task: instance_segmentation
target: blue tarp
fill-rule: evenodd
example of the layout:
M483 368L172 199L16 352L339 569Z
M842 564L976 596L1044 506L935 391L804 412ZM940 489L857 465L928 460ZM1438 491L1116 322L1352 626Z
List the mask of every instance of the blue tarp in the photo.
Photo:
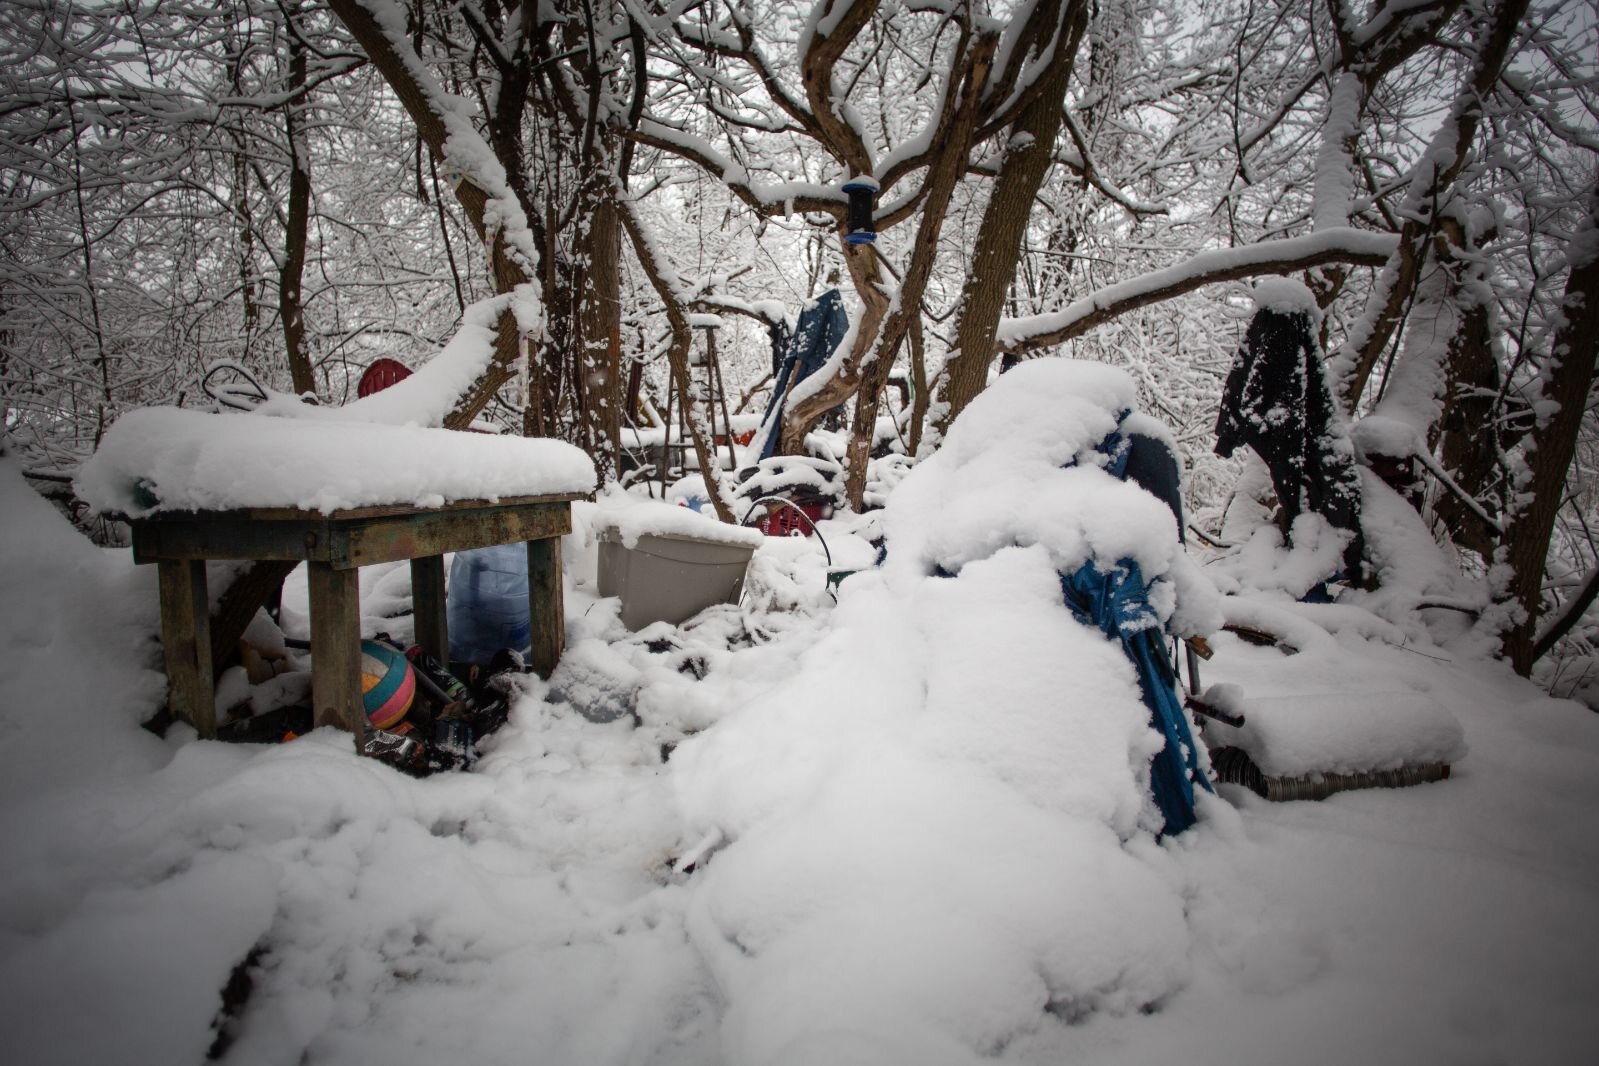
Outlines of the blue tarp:
M1120 644L1136 670L1142 699L1149 711L1151 724L1164 738L1164 745L1151 764L1151 791L1164 820L1163 834L1177 835L1195 824L1195 781L1206 791L1214 791L1199 766L1198 749L1178 694L1178 679L1165 650L1164 634L1157 614L1148 602L1149 585L1135 560L1122 559L1113 567L1104 571L1091 559L1075 571L1058 575L1064 601L1079 621L1099 629ZM1134 481L1170 505L1181 530L1180 496L1176 492L1175 465L1164 442L1124 430L1118 426L1096 448L1108 458L1105 471L1118 478ZM940 567L934 572L940 576L954 576Z
M1197 748L1177 693L1178 679L1165 653L1163 632L1148 599L1149 586L1135 560L1123 559L1108 571L1101 571L1092 560L1060 579L1064 600L1080 621L1094 626L1121 643L1138 676L1142 699L1151 712L1151 725L1165 737L1164 749L1155 757L1151 769L1152 792L1165 821L1164 833L1179 834L1195 823L1194 781L1210 792L1210 782L1199 768ZM1180 495L1176 495L1175 461L1167 454L1172 469L1168 472L1153 452L1166 452L1167 446L1155 439L1125 432L1121 427L1130 412L1122 412L1116 428L1096 448L1110 459L1105 469L1115 477L1134 481L1172 507L1179 532L1182 527Z
M1120 643L1136 669L1143 701L1150 711L1152 726L1163 735L1166 743L1151 765L1151 788L1164 819L1164 834L1178 834L1195 824L1195 780L1208 792L1212 788L1198 765L1197 747L1176 691L1177 679L1165 652L1163 634L1156 615L1148 600L1148 586L1137 563L1125 558L1108 572L1101 572L1091 560L1060 580L1065 601L1080 622L1095 626Z
M778 431L789 389L819 369L831 355L847 331L848 322L840 292L835 288L824 292L802 310L777 373L772 398L762 419L760 459L770 458L776 451L780 435Z

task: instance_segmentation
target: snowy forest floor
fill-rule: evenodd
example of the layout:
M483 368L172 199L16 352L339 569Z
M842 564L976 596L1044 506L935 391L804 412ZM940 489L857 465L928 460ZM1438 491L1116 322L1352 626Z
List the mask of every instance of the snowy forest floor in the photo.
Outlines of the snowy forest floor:
M862 576L832 605L811 543L775 540L757 554L744 607L712 609L693 626L628 635L582 577L593 547L568 539L570 649L550 684L533 680L475 771L415 780L354 756L347 736L326 729L276 747L201 743L183 726L159 740L138 725L160 703L154 571L87 544L0 463L0 854L0 994L9 1020L0 1041L6 1063L195 1064L213 1045L228 977L254 950L251 993L228 1028L224 1063L832 1063L1523 1063L1592 1062L1599 1003L1599 715L1546 696L1501 665L1342 632L1293 657L1221 636L1206 680L1366 707L1396 694L1424 694L1459 718L1470 750L1445 783L1274 805L1227 785L1194 831L1162 844L1125 826L1126 783L1083 754L1108 744L1093 709L1114 699L1090 641L1016 591L1039 563L1018 550L905 604ZM362 575L364 606L393 604L404 573L371 568ZM710 857L685 874L672 861L701 845Z

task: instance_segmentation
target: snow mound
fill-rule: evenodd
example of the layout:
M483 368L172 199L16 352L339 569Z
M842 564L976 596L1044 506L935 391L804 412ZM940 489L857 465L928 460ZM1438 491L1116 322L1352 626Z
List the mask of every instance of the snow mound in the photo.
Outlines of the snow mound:
M592 463L580 449L556 440L507 437L407 426L235 413L217 415L165 406L131 411L117 420L80 472L75 486L79 496L99 511L141 516L160 511L284 507L324 512L377 505L438 506L451 501L551 494L587 494L596 480Z
M1187 980L1190 946L1182 889L1162 874L1152 831L1163 823L1150 793L1150 761L1162 746L1123 648L1071 615L1059 577L1086 561L1135 560L1157 582L1152 599L1170 617L1180 582L1202 600L1207 583L1183 563L1172 514L1157 498L1109 474L1099 448L1136 401L1131 378L1105 365L1043 359L1015 369L966 409L939 452L907 474L883 513L888 563L845 582L825 636L804 651L781 699L739 709L683 743L671 760L690 840L726 843L699 863L686 927L731 1003L722 1027L730 1062L857 1062L969 1063L1089 1014L1128 1014L1160 1003Z
M0 798L45 797L80 780L109 784L162 766L168 755L158 739L138 727L163 702L166 686L160 671L155 567L134 570L128 551L97 549L27 484L12 460L0 458L0 515L5 516L0 551L0 651Z
M722 1029L731 1062L975 1062L1021 1036L1098 1011L1124 1014L1158 1002L1186 979L1189 946L1181 895L1137 853L1154 813L1147 795L1147 764L1160 745L1122 649L1075 621L1062 602L1054 561L1040 545L974 560L953 579L929 578L900 590L875 573L847 581L827 636L804 653L783 699L741 709L681 746L672 761L691 838L720 835L731 841L698 872L687 928L732 1004Z

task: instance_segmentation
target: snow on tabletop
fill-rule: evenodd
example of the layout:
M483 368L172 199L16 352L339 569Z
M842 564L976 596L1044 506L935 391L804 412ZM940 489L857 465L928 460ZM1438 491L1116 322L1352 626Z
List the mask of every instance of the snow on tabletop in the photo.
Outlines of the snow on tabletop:
M673 504L634 495L613 487L600 495L591 528L597 531L608 528L615 529L626 547L635 548L641 535L681 536L709 541L759 547L765 536L757 529L720 522L711 514L698 512L685 505Z
M158 406L129 412L112 425L94 456L83 465L74 487L95 510L140 517L160 511L284 507L324 512L379 505L439 506L452 501L591 492L595 478L592 462L581 450L559 441L495 436L407 426L280 418L255 414L214 414Z

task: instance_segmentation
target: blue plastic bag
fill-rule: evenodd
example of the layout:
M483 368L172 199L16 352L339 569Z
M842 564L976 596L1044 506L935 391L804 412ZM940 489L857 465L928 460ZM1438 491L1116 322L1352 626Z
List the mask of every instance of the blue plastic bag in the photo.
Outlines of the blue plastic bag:
M527 547L523 542L455 553L448 580L447 615L451 659L460 662L486 664L502 648L511 648L525 655L530 652L531 642Z

